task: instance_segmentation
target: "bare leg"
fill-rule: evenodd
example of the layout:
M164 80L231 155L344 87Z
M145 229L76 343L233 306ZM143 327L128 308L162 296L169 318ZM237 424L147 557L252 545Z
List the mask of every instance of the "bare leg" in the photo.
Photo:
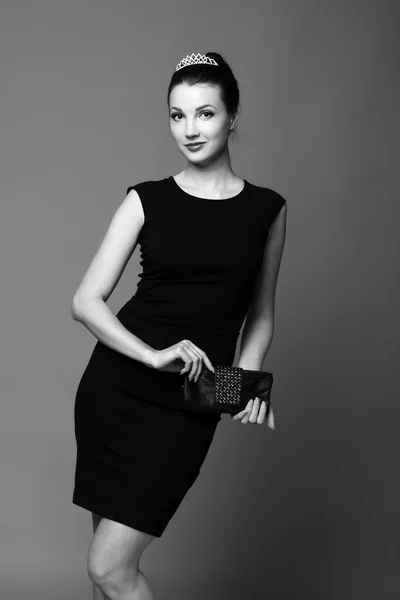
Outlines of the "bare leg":
M154 600L147 578L139 568L139 560L144 549L156 537L92 513L94 534L88 557L88 572L93 584L93 592L94 600Z
M105 600L154 600L154 597L151 591L148 580L140 569L137 569L134 581L129 584L121 585L121 582L111 582L103 583L104 597Z
M93 583L92 582L93 595L93 599L96 600L106 600L106 599L100 589Z
M94 583L92 583L93 596L93 600L106 600L103 594L98 586ZM98 525L101 519L101 516L93 512L92 511L93 532L94 535L95 533Z

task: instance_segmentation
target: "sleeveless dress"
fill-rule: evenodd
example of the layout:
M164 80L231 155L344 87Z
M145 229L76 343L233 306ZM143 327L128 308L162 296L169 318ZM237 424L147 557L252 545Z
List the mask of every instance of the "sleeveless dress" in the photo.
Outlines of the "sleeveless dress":
M185 192L171 176L160 180L144 181L128 188L136 190L140 197L145 218L139 237L142 270L136 292L115 315L127 329L155 349L163 349L187 338L206 353L214 366L218 364L232 365L238 337L250 302L253 284L259 271L270 226L286 201L281 195L271 189L254 185L245 180L243 190L231 198L219 200L200 198ZM75 438L77 445L73 503L103 516L159 538L188 491L197 478L222 415L186 411L182 409L183 375L153 369L97 341L77 388L74 409Z

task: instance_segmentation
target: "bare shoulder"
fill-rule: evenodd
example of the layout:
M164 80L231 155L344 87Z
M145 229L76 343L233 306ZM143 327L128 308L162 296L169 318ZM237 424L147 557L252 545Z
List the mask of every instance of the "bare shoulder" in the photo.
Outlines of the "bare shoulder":
M86 306L86 299L101 298L106 302L118 282L128 261L136 247L144 221L144 214L140 196L136 190L130 190L117 208L113 216L105 234L75 294L73 304L73 314L81 314L81 305Z
M126 215L124 216L130 217L135 220L136 223L143 225L145 218L142 201L138 192L134 188L130 188L126 196L122 202L118 210L120 210Z

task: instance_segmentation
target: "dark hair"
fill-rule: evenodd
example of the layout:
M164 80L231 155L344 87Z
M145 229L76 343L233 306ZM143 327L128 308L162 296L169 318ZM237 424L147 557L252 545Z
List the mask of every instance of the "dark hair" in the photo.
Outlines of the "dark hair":
M171 92L174 87L182 83L186 83L192 85L199 83L208 83L219 87L222 101L224 102L228 114L232 117L235 115L239 107L240 94L237 81L230 66L219 53L213 52L207 52L206 56L214 59L218 64L218 66L213 65L201 64L188 65L173 73L168 89L167 98L168 105Z

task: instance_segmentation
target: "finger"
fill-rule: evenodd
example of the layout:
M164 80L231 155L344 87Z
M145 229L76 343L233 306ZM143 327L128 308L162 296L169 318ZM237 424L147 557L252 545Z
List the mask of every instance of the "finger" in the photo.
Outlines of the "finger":
M184 341L188 346L193 353L197 356L197 367L194 374L194 381L197 381L199 377L202 370L203 364L203 358L201 350L196 347L190 340L184 340Z
M183 368L181 369L180 374L182 375L188 371L190 369L191 365L190 356L183 346L180 346L176 349L175 354L176 358L184 362L185 364Z
M250 409L246 411L244 416L241 420L241 423L246 424L248 423L249 417L251 413L251 409Z
M264 422L267 410L266 402L264 401L262 401L260 405L260 407L257 419L257 424L261 424Z
M196 366L194 363L197 359L197 358L194 354L189 348L182 345L178 349L176 354L179 358L185 362L185 366L183 368L180 372L181 375L188 373L189 380L191 379L191 375L194 370L195 372Z
M251 404L247 410L246 410L245 414L241 420L241 421L243 424L247 424L249 420L250 414L251 416L252 409L254 405L254 400L252 399L250 400Z
M206 353L194 344L189 339L185 341L189 342L192 347L201 355L202 359L210 371L216 372L211 362Z
M247 412L244 410L238 413L234 414L231 415L232 420L237 421L241 419L244 415Z
M268 416L267 423L270 428L274 430L275 428L275 423L274 414L272 408L271 404Z
M203 359L205 363L209 370L210 370L213 372L215 372L215 369L212 363L205 352L201 351L202 353Z
M260 401L258 397L257 396L254 400L253 407L251 413L249 417L249 421L250 423L254 423L256 422L259 410Z
M193 348L193 346L189 343L188 347L188 351L191 352L191 357L192 355L194 363L190 375L191 379L194 379L196 382L199 377L203 366L203 358L197 348ZM188 342L188 340L185 341Z
M192 380L197 372L200 359L196 353L193 350L189 349L188 352L190 356L191 361L190 370L188 374L189 381L190 380Z
M245 409L236 414L232 416L232 420L238 421L236 420L241 420L244 415L248 412L248 409L252 407L252 404L253 400L249 400Z

